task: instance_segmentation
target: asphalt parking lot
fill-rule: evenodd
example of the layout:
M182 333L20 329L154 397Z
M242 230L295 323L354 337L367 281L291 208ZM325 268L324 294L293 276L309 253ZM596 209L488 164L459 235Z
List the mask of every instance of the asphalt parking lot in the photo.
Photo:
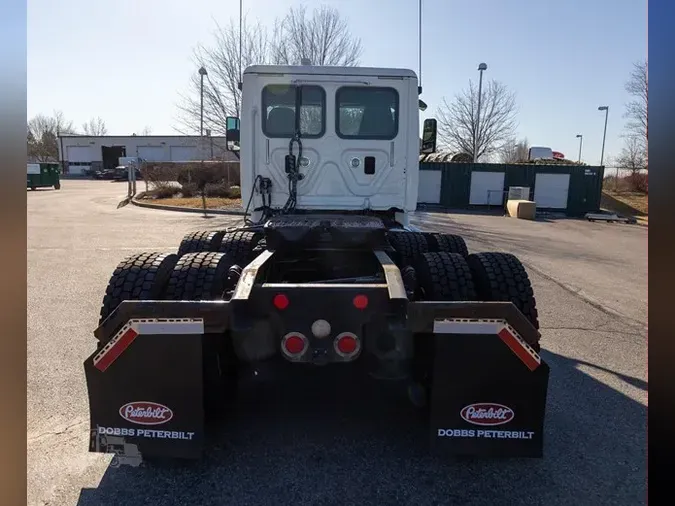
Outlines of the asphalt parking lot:
M444 504L621 505L646 504L647 310L647 229L637 226L558 220L531 223L499 217L463 214L417 213L413 224L429 229L462 233L472 251L498 250L514 252L525 262L534 286L540 314L543 356L551 368L543 460L452 460L428 455L427 433L400 397L376 398L369 389L343 383L340 389L278 395L245 403L219 433L217 443L199 463L173 468L111 468L109 456L88 453L88 406L82 363L94 350L93 331L108 278L123 256L144 250L175 251L185 232L206 228L217 229L235 224L242 218L158 211L130 206L116 209L126 190L125 184L95 181L64 181L61 190L28 191L28 432L27 436L29 505L315 504L440 505Z

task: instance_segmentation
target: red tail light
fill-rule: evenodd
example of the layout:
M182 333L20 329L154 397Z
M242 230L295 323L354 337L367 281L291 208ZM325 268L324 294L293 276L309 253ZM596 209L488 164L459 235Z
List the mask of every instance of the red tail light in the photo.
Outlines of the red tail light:
M291 358L295 358L304 354L308 346L308 342L305 336L299 333L290 333L285 335L282 339L281 347L284 354Z
M277 309L282 310L286 309L289 305L289 301L288 297L284 294L278 294L274 296L273 300L273 304Z
M348 332L346 332L341 334L335 339L334 344L335 351L341 356L347 358L354 356L360 351L360 341L357 336Z
M367 296L365 295L356 295L353 300L353 304L356 308L361 310L366 308L368 305L369 301Z

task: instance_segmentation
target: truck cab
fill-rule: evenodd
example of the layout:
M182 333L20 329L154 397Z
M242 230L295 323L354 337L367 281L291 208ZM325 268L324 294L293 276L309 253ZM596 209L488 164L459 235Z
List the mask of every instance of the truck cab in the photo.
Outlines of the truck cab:
M250 66L243 73L241 129L237 118L228 118L228 135L235 135L241 143L227 142L240 151L242 198L252 211L252 221L265 219L265 213L291 206L295 211L336 212L368 211L378 213L393 213L399 222L407 222L407 213L416 210L418 185L419 121L418 79L413 71L404 69L303 66ZM435 123L425 123L425 139L435 145Z

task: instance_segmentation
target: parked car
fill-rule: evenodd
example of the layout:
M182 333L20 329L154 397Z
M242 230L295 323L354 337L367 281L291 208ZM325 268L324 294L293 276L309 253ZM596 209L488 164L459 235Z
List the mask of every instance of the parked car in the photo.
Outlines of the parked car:
M127 166L117 166L112 172L112 179L116 181L128 181L129 175L129 171ZM138 168L135 168L135 176L136 180L141 180L142 178L141 174Z
M109 180L114 179L114 169L104 169L102 170L93 171L92 176L94 179L105 180Z

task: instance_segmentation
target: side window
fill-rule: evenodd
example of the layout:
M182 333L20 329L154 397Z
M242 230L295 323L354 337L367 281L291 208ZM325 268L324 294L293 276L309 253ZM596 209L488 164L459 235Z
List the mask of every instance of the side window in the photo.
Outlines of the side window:
M321 137L325 129L325 93L322 87L316 86L269 85L262 90L262 108L264 112L262 120L262 128L266 136L274 138L291 138L299 127L301 137L312 138Z
M340 138L359 139L377 139L390 140L395 138L398 132L399 110L399 99L398 92L392 88L342 87L336 93L336 132Z

